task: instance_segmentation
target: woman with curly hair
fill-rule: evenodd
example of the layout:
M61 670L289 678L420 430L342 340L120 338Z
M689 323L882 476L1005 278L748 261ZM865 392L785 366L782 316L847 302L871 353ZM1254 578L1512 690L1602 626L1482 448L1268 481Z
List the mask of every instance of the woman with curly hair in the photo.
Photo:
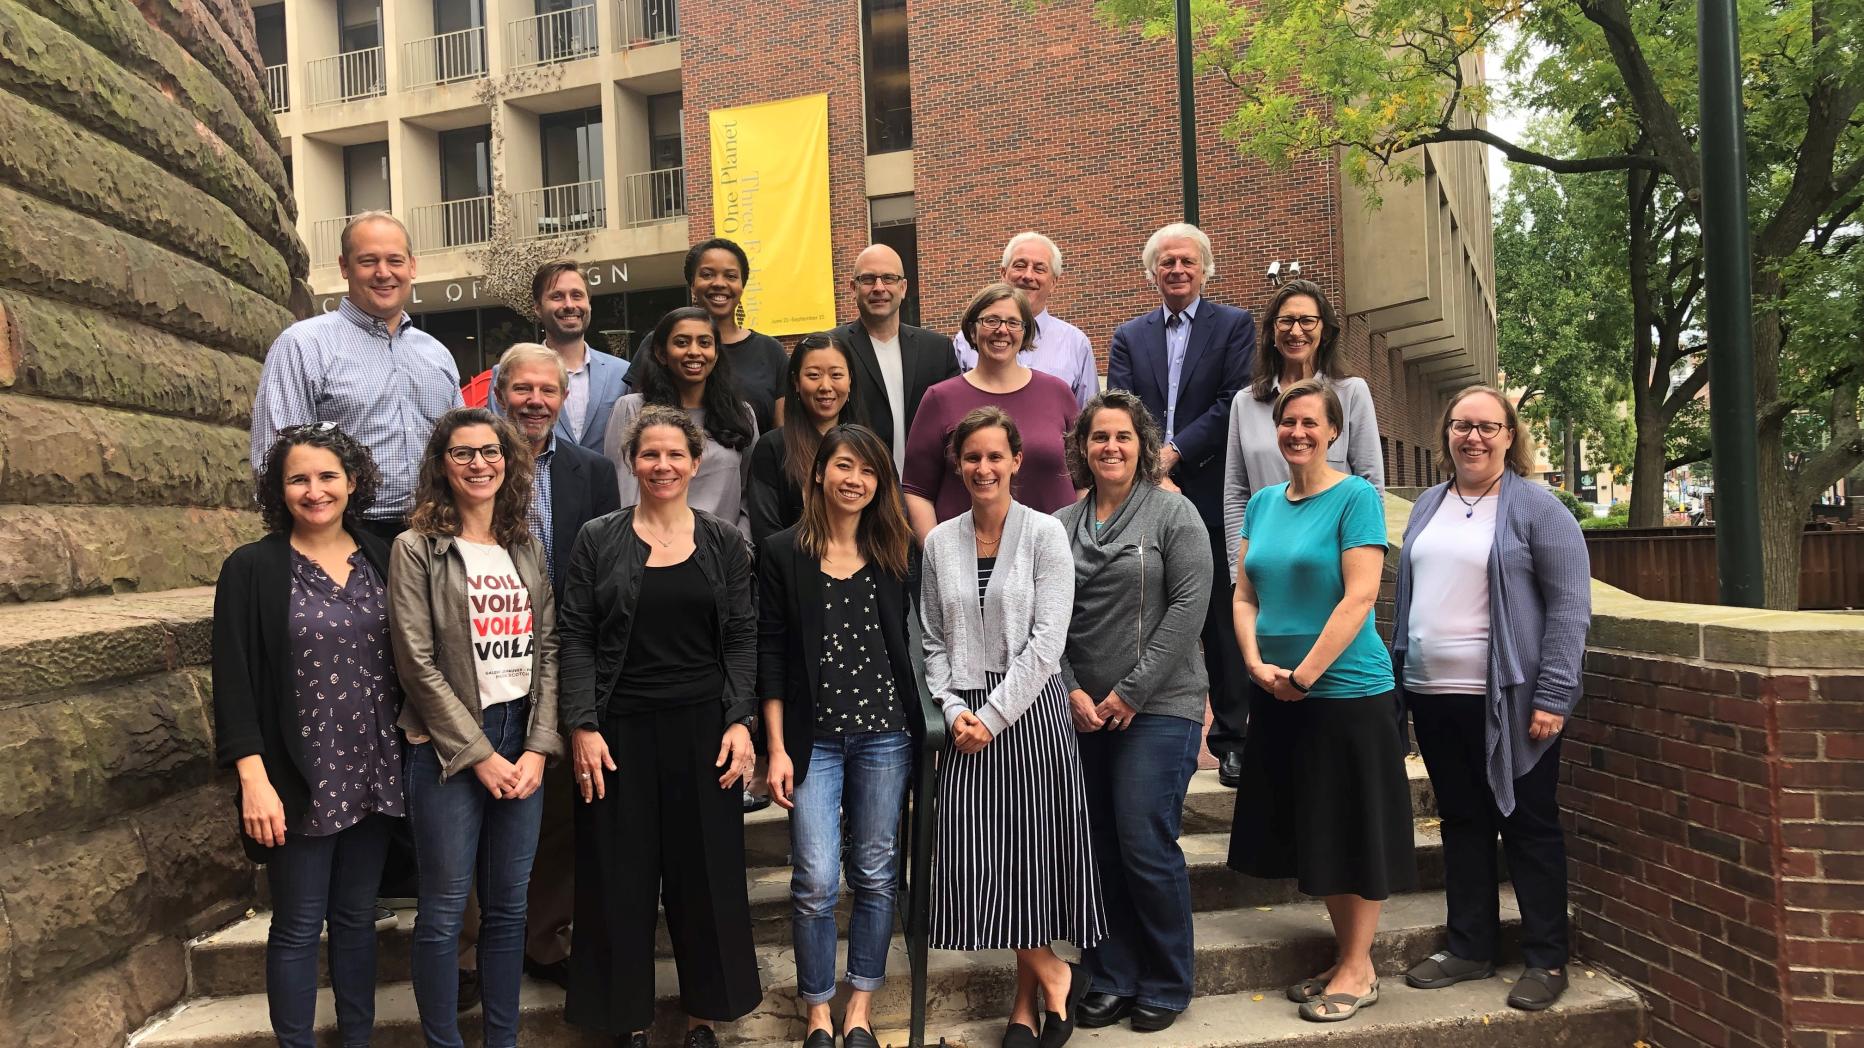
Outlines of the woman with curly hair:
M688 504L729 522L748 539L751 525L743 497L748 478L752 446L760 433L751 408L738 390L731 354L722 353L717 319L699 307L684 307L668 312L654 330L644 353L638 353L629 377L635 391L618 399L608 427L603 453L616 468L622 508L639 504L640 490L626 443L634 422L647 405L663 405L685 411L706 436L699 471L690 481Z
M405 815L401 738L394 728L401 701L388 640L387 544L359 524L378 487L379 473L367 449L328 421L282 430L264 459L255 494L268 535L231 553L220 573L213 613L213 691L217 758L238 770L242 842L250 859L267 866L273 905L265 962L270 1017L277 1042L287 1048L311 1048L318 980L318 946L327 922L331 980L340 1035L346 1044L367 1044L373 1024L376 964L375 899L394 820Z
M458 1048L456 955L469 894L476 884L481 916L477 944L484 1013L484 1043L490 1048L516 1045L527 890L544 801L539 789L546 760L564 753L557 727L555 607L541 547L528 529L533 467L528 444L507 421L481 408L458 408L440 417L422 458L410 528L395 541L391 564L394 658L409 699L399 721L408 739L407 786L421 890L411 952L412 980L427 1045Z

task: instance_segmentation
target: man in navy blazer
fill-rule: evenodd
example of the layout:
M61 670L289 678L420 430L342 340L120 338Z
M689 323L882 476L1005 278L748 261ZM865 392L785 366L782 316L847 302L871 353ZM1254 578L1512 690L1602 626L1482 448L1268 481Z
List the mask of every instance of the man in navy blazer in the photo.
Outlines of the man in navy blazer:
M557 353L563 362L568 379L554 431L564 440L601 455L607 427L616 400L629 391L624 381L630 366L628 361L587 345L586 337L591 311L587 284L575 260L557 259L540 266L531 283L535 309L544 333L544 344ZM488 405L495 413L503 413L496 396L488 398ZM500 383L496 366L490 380L495 390Z
M1233 397L1248 381L1255 348L1255 325L1249 311L1201 299L1204 283L1216 272L1209 237L1195 226L1178 222L1161 227L1149 238L1142 255L1148 279L1160 293L1163 305L1119 326L1109 348L1107 386L1137 393L1162 428L1166 442L1161 462L1174 482L1197 509L1210 534L1214 570L1210 604L1202 636L1214 722L1207 738L1212 753L1220 759L1220 779L1234 787L1241 772L1241 751L1247 723L1246 675L1235 639L1222 496L1228 416Z
M538 344L522 343L510 348L501 359L490 400L511 419L530 446L537 464L530 521L532 532L545 546L547 567L555 597L562 599L564 570L584 523L620 508L616 471L606 458L567 439L560 427L567 375L560 354ZM575 792L567 761L544 773L545 808L530 882L524 967L534 975L563 984L565 978L574 895L573 798Z

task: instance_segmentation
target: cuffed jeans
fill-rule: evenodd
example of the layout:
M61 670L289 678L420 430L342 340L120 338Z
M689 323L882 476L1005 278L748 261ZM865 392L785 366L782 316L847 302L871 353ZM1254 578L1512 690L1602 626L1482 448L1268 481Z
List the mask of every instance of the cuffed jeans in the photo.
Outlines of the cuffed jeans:
M265 955L267 998L273 1030L280 1048L312 1048L318 977L318 941L328 923L328 965L341 1044L347 1048L366 1048L370 1042L375 1013L376 965L375 901L391 831L400 820L373 813L347 829L322 837L293 833L269 854L267 868L273 908Z
M1095 991L1132 998L1142 1005L1182 1012L1191 1002L1194 974L1193 909L1186 863L1178 841L1186 792L1197 765L1201 725L1185 718L1141 713L1123 730L1104 730L1078 734L1089 806L1092 840L1109 921L1109 937L1082 955Z
M905 731L817 737L804 781L796 787L790 821L793 872L791 886L793 934L800 996L810 1004L826 1003L835 997L836 913L843 860L843 814L847 822L846 878L852 901L846 981L857 990L874 991L884 983L888 950L892 934L900 852L898 834L913 755L913 738Z
M528 884L539 832L544 794L540 789L524 800L494 800L469 768L442 782L439 761L430 742L409 747L406 782L421 890L411 949L413 985L425 1040L431 1048L464 1048L457 1023L458 948L468 896L476 884L481 916L477 947L483 1006L483 1037L486 1048L513 1048L516 1044ZM514 762L523 754L529 715L529 701L520 699L486 708L482 721L485 736L500 755Z

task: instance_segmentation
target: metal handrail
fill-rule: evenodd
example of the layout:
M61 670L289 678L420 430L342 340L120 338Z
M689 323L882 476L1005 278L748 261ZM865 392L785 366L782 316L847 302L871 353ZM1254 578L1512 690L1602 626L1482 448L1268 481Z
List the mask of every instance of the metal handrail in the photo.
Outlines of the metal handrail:
M617 37L621 48L678 40L679 24L677 0L617 0Z
M488 195L416 207L409 212L409 224L415 249L420 252L436 252L489 242L493 229L493 198Z
M923 638L915 596L908 611L908 640L925 728L910 789L905 860L901 865L900 893L905 902L904 924L910 974L910 1009L909 1048L924 1048L927 1004L931 864L933 858L940 769L939 764L949 739L943 712L926 683Z
M286 113L290 108L288 66L283 64L264 67L264 81L265 93L270 110L275 114Z
M507 25L509 62L513 69L562 62L595 55L599 49L598 10L594 5L581 5L560 10L513 20Z
M340 255L342 230L355 215L346 215L340 217L315 221L312 226L312 256L314 265L328 265L336 263Z
M487 75L484 26L473 27L403 43L402 76L402 89L406 90L481 78Z
M605 187L602 179L548 187L514 194L512 208L515 236L519 239L535 239L601 229L607 226Z
M315 106L345 102L385 95L386 91L382 48L378 46L339 54L310 61L305 68L310 105Z
M624 208L626 224L631 227L673 220L687 215L684 172L684 167L674 167L627 175L624 182Z

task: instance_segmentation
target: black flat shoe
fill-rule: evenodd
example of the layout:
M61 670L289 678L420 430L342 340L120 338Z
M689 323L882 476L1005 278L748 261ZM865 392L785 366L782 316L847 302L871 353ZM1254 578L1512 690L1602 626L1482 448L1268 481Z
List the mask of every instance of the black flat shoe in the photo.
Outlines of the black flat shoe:
M532 978L552 983L566 990L568 985L568 976L567 959L547 963L535 962L527 958L523 962L523 971Z
M1164 1030L1170 1027L1181 1013L1180 1011L1140 1004L1136 1004L1131 1010L1130 1015L1132 1029L1136 1032L1155 1032Z
M709 1025L702 1025L688 1030L684 1040L684 1048L719 1048L719 1043L715 1033Z
M1068 1018L1064 1019L1057 1011L1045 1011L1039 1044L1039 1048L1061 1048L1072 1036L1080 1003L1090 989L1090 981L1080 965L1069 963L1070 981L1064 1004Z
M1559 1000L1568 986L1568 980L1564 973L1556 974L1547 969L1537 968L1527 968L1506 999L1507 1004L1515 1008L1530 1011L1544 1010Z
M854 1027L844 1032L842 1039L844 1048L882 1048L870 1028L860 1027Z
M1007 1026L1001 1042L1001 1048L1038 1048L1039 1040L1034 1030L1025 1024L1017 1023L1012 1023Z
M1223 754L1220 760L1218 771L1219 781L1222 786L1234 789L1239 787L1243 769L1242 754L1238 749Z
M1075 1022L1078 1028L1090 1029L1111 1026L1121 1021L1133 1009L1135 1002L1133 998L1102 992L1089 992L1075 1010Z
M744 814L752 814L768 808L772 802L769 796L759 796L747 790L742 792L742 810Z
M803 1048L835 1048L835 1037L831 1031L824 1029L816 1029L809 1032L803 1044Z

